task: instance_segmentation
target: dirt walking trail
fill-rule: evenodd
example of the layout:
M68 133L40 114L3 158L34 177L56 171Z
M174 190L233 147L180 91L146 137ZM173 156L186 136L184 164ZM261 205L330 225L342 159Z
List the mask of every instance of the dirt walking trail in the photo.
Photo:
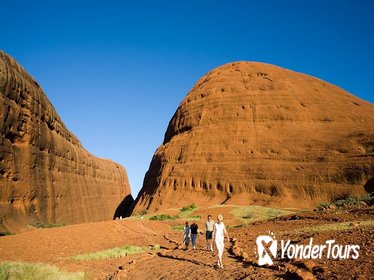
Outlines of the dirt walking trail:
M87 279L373 279L374 271L374 206L354 209L302 212L265 221L260 221L232 229L233 223L229 218L225 220L229 233L231 240L225 243L224 262L224 269L219 269L214 266L216 261L216 252L205 251L205 234L199 234L196 250L185 250L181 244L183 234L174 227L179 221L120 220L76 225L47 229L36 229L14 235L0 237L0 262L8 261L39 262L55 265L63 270L75 272L80 271L85 272ZM339 244L360 244L360 255L358 259L337 260L327 259L317 260L275 259L272 266L258 266L255 245L256 237L269 231L275 231L277 239L290 240L294 243L306 244L311 237L317 245L333 238ZM73 260L73 256L101 251L126 245L149 246L158 244L161 248L156 250L149 250L139 254L127 255L122 257L93 260ZM203 220L199 220L199 227L203 229Z
M190 279L243 279L251 275L251 269L248 269L249 265L244 263L236 256L232 253L232 242L226 244L226 248L224 256L224 269L218 268L215 265L217 258L216 252L207 251L204 245L205 241L202 235L198 242L203 243L194 250L190 248L186 250L178 243L166 237L169 242L169 246L164 248L159 252L148 257L132 263L126 268L122 270L118 270L107 278L112 279L123 279L127 277L129 279L179 279L183 278ZM267 274L271 277L271 272Z

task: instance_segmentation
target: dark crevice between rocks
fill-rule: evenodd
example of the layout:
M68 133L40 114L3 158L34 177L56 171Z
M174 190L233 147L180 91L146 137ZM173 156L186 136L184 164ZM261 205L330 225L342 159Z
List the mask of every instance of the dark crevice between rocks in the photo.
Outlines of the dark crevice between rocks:
M122 217L122 218L130 216L134 205L134 200L131 194L129 194L123 199L116 209L113 218L114 219Z

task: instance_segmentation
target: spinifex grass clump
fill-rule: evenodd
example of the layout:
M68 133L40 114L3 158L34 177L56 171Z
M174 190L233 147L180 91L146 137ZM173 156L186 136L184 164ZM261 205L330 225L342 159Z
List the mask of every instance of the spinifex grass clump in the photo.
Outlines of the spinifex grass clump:
M345 206L357 206L359 205L361 201L366 203L369 205L373 205L374 203L374 193L370 194L369 194L361 196L350 196L345 199L341 199L334 202L334 205L338 207Z
M324 202L319 205L320 208L329 208L330 206L334 206L338 208L345 207L349 207L356 206L360 205L360 202L365 202L368 206L374 205L374 192L370 194L359 196L349 196L345 198L335 200L335 201L331 203L327 202Z
M165 214L159 214L161 215L156 215L149 218L151 220L156 220L160 221L169 220L175 220L179 218L179 216L173 216Z
M186 206L183 207L179 210L182 212L193 210L197 208L197 204L196 206L193 202L193 204Z
M31 225L32 227L39 228L48 228L61 227L66 225L63 223L43 223L39 221L34 221Z
M196 216L190 216L197 208L198 207L197 205L193 203L193 204L185 206L179 209L180 210L180 214L178 215L182 218L186 218L189 217L191 219L197 219L201 219L201 217L199 218L195 215Z
M60 280L79 280L84 279L85 275L83 272L70 272L62 271L55 266L39 263L8 262L3 262L5 263L0 263L0 279L23 280L43 280L47 279Z
M232 210L231 212L234 216L239 218L245 223L254 222L254 221L271 219L279 216L291 214L294 212L290 211L279 209L270 208L261 206L257 206L251 205L253 206L236 206L236 209Z
M196 215L188 216L187 220L198 220L202 219L202 215L200 214L198 215Z
M158 245L154 245L147 247L142 247L129 245L125 245L127 246L118 247L106 250L80 255L72 257L73 260L93 260L111 258L116 258L123 257L129 255L136 254L148 251L149 250L157 250L161 247Z

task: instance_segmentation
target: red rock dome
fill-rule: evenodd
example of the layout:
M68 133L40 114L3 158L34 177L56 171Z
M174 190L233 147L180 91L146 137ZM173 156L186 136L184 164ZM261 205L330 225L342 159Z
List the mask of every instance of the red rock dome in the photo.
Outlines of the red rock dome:
M224 65L213 70L200 79L180 104L168 126L163 144L156 151L144 180L144 185L136 201L135 212L146 208L152 210L183 206L193 202L202 205L225 203L232 204L250 204L255 203L299 207L311 207L320 202L327 201L352 194L366 193L365 184L373 176L374 168L373 152L374 144L374 106L352 95L338 87L313 77L268 64L251 62L237 62Z

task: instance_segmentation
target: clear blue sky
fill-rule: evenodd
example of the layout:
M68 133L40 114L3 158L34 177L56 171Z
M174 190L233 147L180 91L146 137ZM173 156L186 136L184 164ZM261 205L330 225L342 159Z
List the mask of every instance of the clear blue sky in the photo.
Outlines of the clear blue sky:
M374 103L374 96L372 84L374 80L374 1L315 0L275 1L206 1L200 0L176 1L6 1L0 5L1 17L0 48L18 60L40 84L67 126L81 141L86 149L97 156L111 159L126 167L134 197L138 193L154 152L161 143L169 121L181 101L196 81L207 72L216 67L231 61L257 61L270 63L315 76L337 85L353 94Z

